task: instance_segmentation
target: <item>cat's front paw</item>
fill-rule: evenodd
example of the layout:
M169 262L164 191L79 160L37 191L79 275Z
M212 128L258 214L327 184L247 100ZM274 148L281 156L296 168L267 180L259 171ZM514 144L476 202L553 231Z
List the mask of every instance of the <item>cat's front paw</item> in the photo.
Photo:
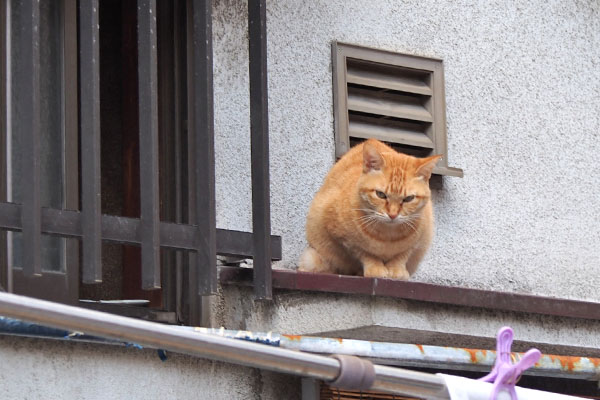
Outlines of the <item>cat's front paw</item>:
M386 278L389 277L389 272L385 265L381 264L376 264L374 265L364 266L363 271L364 269L364 277L382 278Z
M408 280L410 277L410 275L406 268L407 267L402 266L402 267L388 268L389 273L388 276L389 278L401 280Z

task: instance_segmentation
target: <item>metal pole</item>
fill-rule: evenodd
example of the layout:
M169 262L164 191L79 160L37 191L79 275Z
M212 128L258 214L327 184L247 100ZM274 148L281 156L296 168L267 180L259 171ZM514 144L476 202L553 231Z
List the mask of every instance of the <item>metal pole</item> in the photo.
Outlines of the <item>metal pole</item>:
M248 5L249 76L250 110L251 140L251 162L253 238L253 267L255 300L272 300L271 248L270 235L271 231L270 204L269 153L267 65L267 38L266 15L266 0L249 0Z
M271 332L259 332L210 328L181 327L181 329L195 329L199 332L258 343L316 354L352 355L366 358L376 363L391 366L430 368L441 370L454 370L488 372L493 368L496 358L496 351L492 350L388 342L282 334ZM537 363L523 373L526 375L573 379L596 380L600 374L600 358L588 357L576 357L563 355L543 354ZM511 359L515 362L520 361L524 353L512 352Z
M329 381L337 377L340 369L339 362L333 358L273 347L180 329L174 327L41 300L23 296L0 292L0 315L58 328L135 343L148 347L159 348L185 354L257 368ZM431 399L450 399L442 378L435 375L384 366L375 365L376 379L371 389L398 394Z

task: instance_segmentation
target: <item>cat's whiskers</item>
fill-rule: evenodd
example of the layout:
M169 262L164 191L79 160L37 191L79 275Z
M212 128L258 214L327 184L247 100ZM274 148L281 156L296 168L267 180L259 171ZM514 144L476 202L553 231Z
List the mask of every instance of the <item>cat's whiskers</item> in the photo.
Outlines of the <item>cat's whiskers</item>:
M388 215L384 213L376 212L375 214L377 219L380 221L385 223L389 223L390 221L389 217Z
M386 222L388 217L383 214L371 209L354 209L365 212L365 214L358 217L354 220L357 222L361 229L367 229L380 222Z
M372 219L366 219L368 220L359 221L359 226L364 229L374 224L376 222Z
M393 222L398 225L404 226L408 226L410 228L414 231L417 232L417 227L416 223L419 219L419 215L416 215L413 214L409 215L399 215Z
M362 225L361 226L362 229L368 229L372 227L372 226L376 224L376 221L372 220Z
M376 214L372 213L373 214L369 214L359 217L358 220L361 221L376 221L378 217L377 216Z
M368 220L360 222L359 225L361 229L367 229L369 228L377 222L375 219L368 219Z
M369 220L374 218L376 217L372 214L366 214L359 217L355 219L359 221L362 220Z
M406 226L416 233L417 229L416 221L420 218L420 214L403 215L399 215L392 221L387 214L371 209L360 208L352 210L364 212L364 214L357 217L355 220L362 229L370 228L378 223L382 223L387 225Z
M404 225L406 225L410 228L415 232L417 232L417 229L414 223L410 221L406 220L408 221L405 221Z
M361 211L366 214L371 214L376 213L378 212L372 209L366 208L358 208L356 209L351 209L354 211Z
M356 220L360 220L369 219L373 217L373 215L369 213L361 215L354 219Z

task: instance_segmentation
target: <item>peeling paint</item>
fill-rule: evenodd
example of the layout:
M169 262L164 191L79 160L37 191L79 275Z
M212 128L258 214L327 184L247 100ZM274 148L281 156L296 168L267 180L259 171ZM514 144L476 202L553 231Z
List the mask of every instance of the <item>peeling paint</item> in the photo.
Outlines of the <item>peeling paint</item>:
M344 354L370 358L379 363L403 366L417 366L442 369L473 370L485 372L490 371L495 362L496 354L495 350L458 348L415 344L393 343L336 338L325 338L297 335L249 332L245 331L231 331L220 329L210 329L200 328L200 332L241 339L302 351L326 354ZM596 379L600 374L600 358L592 358L554 355L542 355L538 362L525 373L531 375L584 379ZM515 363L523 358L524 353L511 353L511 360Z
M545 357L549 358L549 362L557 366L560 365L560 368L566 371L576 371L582 368L586 361L593 366L594 369L598 369L600 363L600 359L579 357L550 355Z
M298 341L300 341L302 337L303 336L297 335L291 335L283 334L282 336L291 340Z

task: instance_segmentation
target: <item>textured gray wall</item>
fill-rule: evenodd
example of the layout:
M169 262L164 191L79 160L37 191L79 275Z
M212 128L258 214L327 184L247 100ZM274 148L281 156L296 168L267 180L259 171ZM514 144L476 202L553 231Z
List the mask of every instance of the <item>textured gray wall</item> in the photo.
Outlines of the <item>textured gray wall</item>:
M295 377L169 353L166 363L161 361L154 350L141 350L119 346L70 343L48 340L0 336L0 387L3 399L67 399L90 400L121 399L160 400L170 399L187 400L231 400L236 399L281 400L281 393L286 393L286 399L300 399L300 380Z
M600 7L598 1L534 1L506 2L359 0L295 1L268 1L268 53L273 233L283 236L284 261L277 267L295 268L297 258L305 244L304 223L309 203L334 160L330 43L335 40L377 48L444 59L445 64L449 165L464 168L465 178L444 178L442 188L434 191L437 220L435 244L414 279L427 282L564 297L600 300L599 249L600 227L595 218L600 209L596 186L600 147ZM218 226L249 231L251 225L249 169L249 138L247 81L246 2L217 0L214 7Z

